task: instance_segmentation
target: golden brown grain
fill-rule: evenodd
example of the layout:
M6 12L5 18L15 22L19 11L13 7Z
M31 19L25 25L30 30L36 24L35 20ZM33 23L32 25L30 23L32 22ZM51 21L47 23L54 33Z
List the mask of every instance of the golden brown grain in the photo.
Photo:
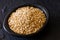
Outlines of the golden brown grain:
M38 8L26 6L27 7L22 7L17 9L15 13L14 11L10 16L8 20L8 22L10 29L16 33L21 34L27 35L30 34L37 32L38 30L42 28L46 20L46 17L42 10L38 9Z

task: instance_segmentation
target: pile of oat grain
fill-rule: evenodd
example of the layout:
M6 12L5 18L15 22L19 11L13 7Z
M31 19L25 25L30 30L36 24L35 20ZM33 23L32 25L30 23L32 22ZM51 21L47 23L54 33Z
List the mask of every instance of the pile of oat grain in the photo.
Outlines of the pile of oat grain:
M44 12L40 10L40 9L32 7L26 6L27 7L22 7L17 9L15 13L14 11L10 16L8 20L8 24L11 30L15 32L15 33L22 34L26 35L31 34L36 32L42 28L46 20L46 17L44 13L42 13Z

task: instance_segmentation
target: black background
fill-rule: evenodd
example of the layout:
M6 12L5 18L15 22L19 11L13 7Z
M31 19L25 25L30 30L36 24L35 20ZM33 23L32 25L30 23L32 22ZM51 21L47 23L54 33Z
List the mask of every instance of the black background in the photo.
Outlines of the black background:
M42 33L34 38L20 38L12 36L6 33L3 29L4 28L1 29L3 34L5 35L3 39L4 40L60 40L60 1L58 0L0 0L0 23L2 28L2 25L4 18L5 17L7 13L5 12L9 12L9 10L13 9L13 8L18 6L19 5L23 4L24 3L36 3L43 6L48 10L49 16L49 21L47 25L46 24L46 28L42 31ZM1 32L0 31L0 33L1 33ZM1 36L1 35L0 34L0 36ZM2 40L2 39L1 38L1 40Z

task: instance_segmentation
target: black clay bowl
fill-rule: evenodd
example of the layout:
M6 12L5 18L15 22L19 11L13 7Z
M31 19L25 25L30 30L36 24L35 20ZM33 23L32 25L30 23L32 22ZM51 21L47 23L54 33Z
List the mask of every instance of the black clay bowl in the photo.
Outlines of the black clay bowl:
M19 7L12 9L14 10L10 10L9 14L8 12L7 15L6 15L3 23L3 27L6 32L12 35L22 37L26 37L33 36L39 33L41 32L39 31L42 31L44 27L47 27L45 25L47 24L49 15L48 14L47 9L40 5L36 4L25 4L18 6ZM12 31L9 27L8 23L8 19L10 16L12 12L13 12L18 8L23 7L24 6L31 6L36 7L43 11L46 17L46 21L44 25L40 30L33 34L26 35L18 34Z

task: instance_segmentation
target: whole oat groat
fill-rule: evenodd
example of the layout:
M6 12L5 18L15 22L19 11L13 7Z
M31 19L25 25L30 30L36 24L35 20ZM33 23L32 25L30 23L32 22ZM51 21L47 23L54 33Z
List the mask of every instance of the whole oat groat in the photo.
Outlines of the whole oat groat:
M46 20L46 17L42 10L41 10L38 8L26 6L27 7L22 7L17 9L15 13L14 11L10 16L8 20L8 24L11 30L15 32L16 33L26 35L31 34L36 32L42 28Z

